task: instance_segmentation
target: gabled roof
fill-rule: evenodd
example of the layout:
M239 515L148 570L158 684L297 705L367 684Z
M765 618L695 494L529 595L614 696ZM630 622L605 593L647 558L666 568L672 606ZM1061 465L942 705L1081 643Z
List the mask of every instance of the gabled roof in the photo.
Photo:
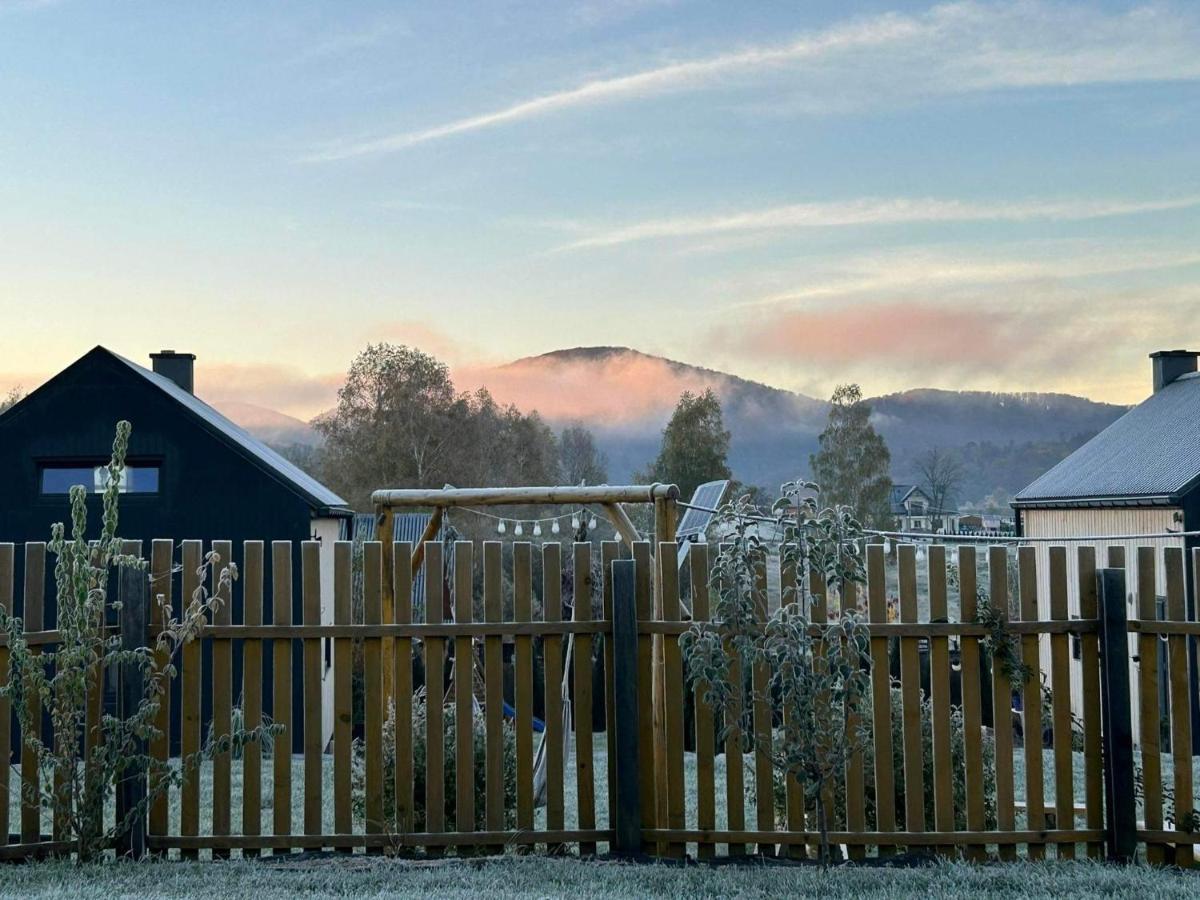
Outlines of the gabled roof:
M1146 399L1017 494L1013 505L1042 505L1060 503L1109 502L1175 503L1200 485L1200 372L1183 375Z
M138 377L172 399L204 428L260 470L290 488L318 512L345 515L350 514L346 502L335 493L203 401L181 388L169 379L155 373L101 346L97 347L71 365L65 372L93 356L109 359L127 368ZM39 388L5 413L15 412L42 389Z
M925 493L919 486L911 484L893 484L890 496L890 501L892 513L897 515L906 514L906 510L904 504L913 493L919 493L929 501L928 497Z

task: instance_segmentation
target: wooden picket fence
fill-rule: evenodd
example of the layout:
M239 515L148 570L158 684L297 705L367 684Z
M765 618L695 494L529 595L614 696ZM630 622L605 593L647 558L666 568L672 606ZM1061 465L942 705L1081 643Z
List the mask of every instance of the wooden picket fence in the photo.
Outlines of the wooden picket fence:
M425 543L423 621L412 621L413 545L364 544L362 619L352 621L353 545L333 545L332 596L322 596L322 544L249 541L240 550L240 622L228 597L200 640L185 645L180 672L179 746L184 757L201 749L206 732L232 734L237 694L245 728L264 722L264 666L271 666L272 720L290 733L293 692L302 692L303 748L295 758L282 736L270 756L256 745L214 757L208 783L196 769L150 806L144 829L117 850L215 857L316 849L477 854L512 848L682 856L812 855L820 839L803 785L787 778L783 815L776 814L775 775L768 753L775 712L762 700L740 715L722 748L714 739L721 729L700 688L687 680L680 639L692 620L710 619L709 546L692 547L683 591L674 543L618 543L558 545L482 543L456 542L450 564L442 543ZM1076 548L1078 578L1068 581L1067 547L1049 550L1049 597L1039 598L1034 548L1017 550L1016 611L1008 624L1026 664L1047 676L1054 741L1042 741L1042 679L1017 686L1028 740L1014 735L1013 689L999 660L993 660L990 696L977 673L989 632L977 620L977 590L1008 600L1010 571L1007 549L930 546L923 567L912 544L896 548L895 605L883 546L870 545L865 586L839 596L817 577L791 570L759 574L775 605L797 578L808 577L817 622L857 606L870 620L873 689L869 715L872 766L861 752L849 761L831 819L831 839L855 859L913 849L974 858L1058 855L1128 858L1141 847L1150 861L1189 864L1200 834L1183 814L1195 807L1187 650L1200 628L1186 613L1184 552L1167 548L1165 585L1155 584L1155 565L1143 564L1131 592L1139 616L1129 620L1120 547L1098 568L1095 549ZM127 638L142 638L162 621L160 606L134 596L140 589L178 607L198 586L204 543L152 541L149 579L121 579L122 600L145 616L122 615ZM14 592L15 546L0 543L0 607L21 611L31 644L52 645L58 636L44 621L45 544L24 545L22 595ZM414 797L413 661L438 674L453 655L453 702L426 704L425 797ZM9 803L0 803L1 858L68 850L41 810L20 799L18 832L12 834ZM1173 831L1164 818L1157 649L1166 642L1175 823ZM534 670L538 661L544 674L545 812L535 804ZM332 640L333 736L327 747L322 736L323 640ZM361 791L356 812L353 681L362 676ZM476 810L474 728L481 717L486 737L483 810ZM515 809L506 808L503 731L511 726L515 739ZM921 658L928 658L932 784L926 784ZM443 739L448 717L455 725L453 802L445 794ZM1131 722L1129 636L1136 636L1140 721ZM385 772L384 723L390 697L395 703L394 771ZM165 703L151 754L168 759L171 711ZM0 753L0 796L17 797L11 753ZM1071 735L1081 728L1084 796L1077 802ZM893 747L893 654L899 658L900 747ZM607 732L593 734L591 710L597 692L606 700ZM1134 742L1140 745L1144 811L1135 811ZM8 701L0 697L0 747L13 743ZM18 756L20 782L40 777L27 746ZM986 742L994 748L994 796L984 796ZM1072 719L1073 665L1080 669L1082 716ZM504 643L513 643L512 695L505 697ZM564 717L560 685L567 669L574 717ZM386 572L395 598L393 621L383 621ZM1023 803L1016 800L1015 751L1024 759ZM563 597L563 567L570 566L576 596ZM603 684L593 683L593 653L603 655ZM209 545L224 560L235 558L229 541ZM202 718L203 679L211 696L211 721ZM1165 591L1167 619L1157 621L1155 597ZM756 669L748 679L763 690L771 673ZM1049 762L1055 800L1046 803L1045 763ZM592 618L593 590L603 597L602 618ZM303 647L299 676L293 669L292 642ZM0 673L7 677L9 650L0 643ZM422 831L415 828L418 799L426 809ZM961 685L957 713L950 695L955 676ZM961 729L962 756L954 759L955 729ZM593 583L593 556L598 548L601 578ZM954 797L958 764L966 795ZM201 665L203 644L211 644L211 665ZM269 834L261 827L265 807L272 809ZM322 608L332 604L333 621L322 625ZM1200 550L1190 562L1200 581Z

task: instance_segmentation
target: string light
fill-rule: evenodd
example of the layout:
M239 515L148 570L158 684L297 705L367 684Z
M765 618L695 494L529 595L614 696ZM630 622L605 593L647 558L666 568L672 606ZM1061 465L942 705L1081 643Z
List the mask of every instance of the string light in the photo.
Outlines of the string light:
M498 534L504 534L507 530L506 524L504 520L500 519L498 523L497 530Z
M553 534L560 534L560 527L558 519L554 519L552 523L551 530Z
M578 513L572 514L571 523L571 528L576 531L578 531L580 524L580 518Z
M542 529L540 521L535 522L532 530L532 535L536 537L542 535Z
M524 532L523 525L521 521L517 521L515 524L514 533L515 536L521 536Z
M594 531L597 527L597 518L593 515L590 519L588 525L589 531Z

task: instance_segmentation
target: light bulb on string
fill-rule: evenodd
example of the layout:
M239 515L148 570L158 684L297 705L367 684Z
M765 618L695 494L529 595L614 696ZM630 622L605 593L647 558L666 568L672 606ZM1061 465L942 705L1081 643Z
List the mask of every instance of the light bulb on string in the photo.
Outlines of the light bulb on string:
M572 514L571 523L571 528L574 530L578 530L580 526L580 517L578 513Z
M498 522L497 531L500 534L505 534L507 530L506 522L502 519Z
M523 525L520 521L517 521L515 525L514 531L514 535L519 536L523 535L524 532Z
M560 534L560 527L559 523L556 518L552 523L551 530L553 534Z
M542 536L542 528L540 522L535 522L533 526L532 533L533 536Z
M589 531L594 531L597 527L597 518L593 515L590 519L588 525Z
M890 555L891 551L891 541L886 538L883 542L883 550L885 555Z

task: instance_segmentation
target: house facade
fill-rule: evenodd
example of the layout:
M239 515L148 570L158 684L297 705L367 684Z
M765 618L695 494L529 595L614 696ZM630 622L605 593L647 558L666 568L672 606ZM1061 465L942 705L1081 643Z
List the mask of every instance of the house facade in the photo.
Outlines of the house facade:
M241 565L244 540L322 542L322 621L332 623L332 549L351 513L342 499L192 394L194 356L166 351L153 356L150 370L98 346L0 416L0 541L20 543L49 540L51 524L67 518L69 486L83 483L89 490L89 524L98 528L104 464L108 461L117 421L128 420L132 428L119 512L119 536L141 541L146 555L154 538L203 539L206 552L212 540L232 540L234 562ZM293 548L293 621L301 621L300 547ZM293 747L302 747L302 700L310 685L294 691ZM332 732L332 677L323 677L320 686L328 714L323 729ZM211 717L211 678L203 678L202 718ZM242 622L242 592L235 583L232 607L233 621ZM47 581L46 627L55 621L54 591ZM293 661L295 685L302 685L301 649L296 641ZM179 741L178 702L172 702L172 743ZM241 684L241 653L235 653L234 685ZM264 597L272 597L271 572L265 572ZM267 666L264 698L269 708L271 672ZM23 555L17 553L17 584L23 577ZM176 572L173 596L182 597ZM269 602L264 612L267 623L273 618Z
M897 529L902 532L926 532L933 533L939 530L949 533L955 529L957 516L954 511L935 508L933 501L927 492L919 486L911 484L893 484L890 500L891 512L897 523Z

